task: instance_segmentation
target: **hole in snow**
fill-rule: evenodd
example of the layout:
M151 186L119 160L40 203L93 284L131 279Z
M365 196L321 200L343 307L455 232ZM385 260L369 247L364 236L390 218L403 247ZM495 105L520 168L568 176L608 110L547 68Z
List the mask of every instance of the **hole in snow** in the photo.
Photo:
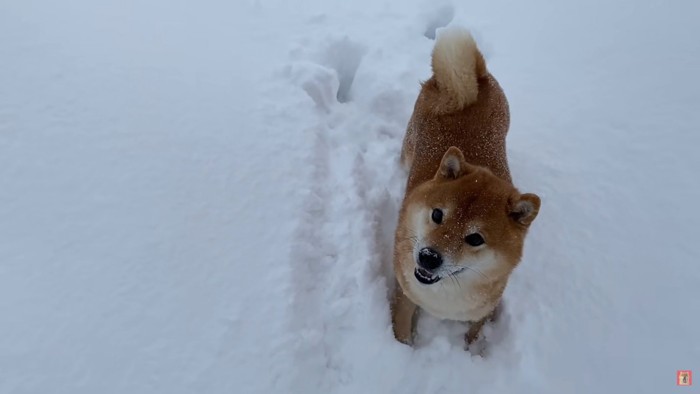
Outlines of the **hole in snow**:
M326 64L336 70L338 75L339 85L337 93L337 100L342 103L350 101L351 97L351 88L358 68L365 53L365 47L351 41L346 38L333 44L326 50L324 58Z
M454 16L454 7L451 5L445 5L442 7L437 9L433 14L424 33L424 36L430 39L434 40L436 37L436 30L446 26L453 20Z

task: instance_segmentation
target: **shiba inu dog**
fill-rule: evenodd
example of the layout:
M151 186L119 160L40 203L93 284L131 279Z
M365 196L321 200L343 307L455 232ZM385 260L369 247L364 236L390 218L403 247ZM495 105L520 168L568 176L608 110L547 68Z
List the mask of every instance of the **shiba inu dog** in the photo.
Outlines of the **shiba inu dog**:
M432 55L432 77L423 83L403 143L401 159L409 174L395 238L394 269L398 283L392 301L392 323L396 340L412 345L416 311L420 308L438 318L472 323L464 338L468 345L479 336L481 328L498 306L511 273L521 259L524 241L529 227L539 212L540 199L536 194L522 194L513 186L507 161L505 139L510 123L508 102L503 91L494 77L488 71L483 57L470 33L460 27L442 30L435 44Z

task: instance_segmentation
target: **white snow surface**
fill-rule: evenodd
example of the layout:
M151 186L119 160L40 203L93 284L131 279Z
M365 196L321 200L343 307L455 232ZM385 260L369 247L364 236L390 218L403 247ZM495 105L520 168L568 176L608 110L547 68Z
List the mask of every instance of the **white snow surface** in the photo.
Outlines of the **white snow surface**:
M700 368L700 209L699 159L700 129L700 3L691 0L474 2L357 0L63 1L0 1L0 393L676 393L675 370ZM510 280L502 318L484 329L484 356L462 350L463 325L421 317L415 349L395 342L391 330L387 297L393 285L391 262L393 235L406 176L397 163L402 137L422 80L427 80L435 30L450 24L470 28L509 98L512 120L507 149L516 187L542 196L542 209L527 239L524 259Z

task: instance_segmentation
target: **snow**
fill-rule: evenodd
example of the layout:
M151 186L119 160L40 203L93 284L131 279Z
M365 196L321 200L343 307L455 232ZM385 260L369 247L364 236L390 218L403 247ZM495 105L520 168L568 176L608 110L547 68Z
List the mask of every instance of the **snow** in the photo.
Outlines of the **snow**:
M673 392L676 369L699 369L700 275L696 203L700 197L697 148L700 98L699 3L690 1L486 2L477 3L367 0L349 2L257 0L194 2L85 1L45 2L33 0L0 4L0 393L512 393ZM422 316L415 350L398 343L392 337L387 299L392 286L391 248L405 177L398 163L401 139L420 84L430 73L429 58L437 28L450 24L471 28L509 99L512 113L507 149L516 186L542 196L542 209L527 240L525 255L505 294L505 308L499 321L485 328L484 358L461 350L462 325Z

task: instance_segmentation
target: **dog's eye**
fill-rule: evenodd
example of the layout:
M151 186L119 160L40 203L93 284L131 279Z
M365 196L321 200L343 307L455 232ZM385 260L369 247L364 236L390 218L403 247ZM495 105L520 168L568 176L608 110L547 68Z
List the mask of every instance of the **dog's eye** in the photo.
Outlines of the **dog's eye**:
M476 247L486 243L481 235L477 233L473 233L473 234L468 235L465 237L465 241L468 245Z
M443 214L442 210L438 209L433 209L431 216L432 220L437 224L441 224L441 223L443 219Z

